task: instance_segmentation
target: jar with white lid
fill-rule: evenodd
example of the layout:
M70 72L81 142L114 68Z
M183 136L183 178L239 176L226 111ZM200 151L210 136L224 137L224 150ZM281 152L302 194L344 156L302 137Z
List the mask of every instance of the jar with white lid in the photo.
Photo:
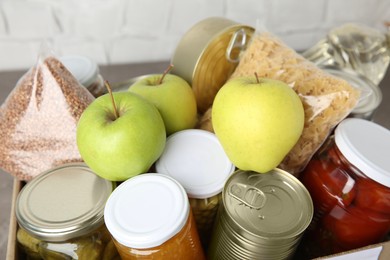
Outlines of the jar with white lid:
M164 151L156 163L156 172L167 175L177 180L185 189L189 198L191 207L196 221L197 227L203 246L206 250L211 236L211 232L218 208L222 197L221 193L224 186L225 182L234 171L235 167L228 158L215 134L208 131L197 129L189 129L176 132L168 137Z
M94 97L98 97L106 93L106 89L104 79L100 73L98 65L91 59L87 57L79 55L64 55L59 58L64 65L73 75L79 82L82 85L87 88Z
M302 243L301 251L304 255L300 259L323 256L362 247L381 242L385 239L390 230L390 131L382 126L367 120L355 118L348 118L341 122L337 127L334 134L313 157L299 178L309 191L313 201L315 211L313 219Z
M106 224L120 255L123 260L130 259L192 259L200 260L205 259L197 231L196 226L189 204L188 198L183 187L177 181L170 177L165 175L152 173L146 173L131 178L119 185L107 201L104 214Z
M19 226L17 233L18 244L31 259L82 259L86 260L101 259L118 259L119 256L114 246L110 235L104 223L103 213L106 200L116 186L113 182L100 178L83 163L70 163L49 170L39 175L25 185L18 195L15 208L16 216Z

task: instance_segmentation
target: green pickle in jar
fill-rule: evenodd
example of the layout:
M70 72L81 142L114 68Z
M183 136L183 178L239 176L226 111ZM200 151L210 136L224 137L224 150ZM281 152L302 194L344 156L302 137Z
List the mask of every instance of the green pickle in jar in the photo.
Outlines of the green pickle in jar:
M51 169L41 174L25 185L19 194L16 203L16 215L19 226L17 233L17 243L30 259L83 259L87 260L100 259L114 259L119 257L117 250L112 244L112 239L105 225L103 216L105 203L115 186L113 182L100 178L83 163L70 163Z
M203 247L206 251L208 246L211 235L212 228L220 202L222 198L221 193L225 182L235 169L234 165L229 160L217 138L214 133L199 129L189 129L176 132L168 137L164 151L156 163L156 169L157 173L165 174L174 178L184 187L189 198L191 208L195 218L196 224Z
M390 130L367 120L354 118L349 118L341 122L337 127L334 133L313 157L299 178L308 190L312 198L314 206L314 217L301 243L300 259L320 257L366 246L384 241L390 231L390 161L385 151L390 151Z

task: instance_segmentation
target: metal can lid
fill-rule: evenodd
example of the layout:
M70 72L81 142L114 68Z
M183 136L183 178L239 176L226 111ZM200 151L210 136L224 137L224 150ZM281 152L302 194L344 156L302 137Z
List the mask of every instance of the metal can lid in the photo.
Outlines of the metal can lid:
M183 187L175 180L169 176L155 173L147 173L133 177L122 183L117 187L107 201L104 213L104 217L107 228L113 237L121 244L127 247L140 249L144 249L158 246L169 240L183 228L189 216L190 208L187 195Z
M72 74L79 82L82 86L88 87L95 82L99 74L99 70L98 66L94 61L87 57L78 55L66 55L59 58L64 65Z
M192 86L197 102L198 109L202 114L210 107L217 92L228 79L236 67L238 63L241 51L245 49L254 31L254 28L233 21L222 17L209 17L199 22L190 28L184 35L178 44L173 55L172 60L173 67L172 73L181 77L187 81Z
M103 216L105 203L115 186L113 182L101 178L83 163L70 163L49 170L42 173L26 184L20 192L16 201L16 218L21 227L39 239L56 242L63 241L86 234L99 227L105 222Z
M189 197L200 199L209 198L221 192L226 181L231 174L235 169L235 167L228 158L215 134L205 130L197 129L190 129L177 132L168 137L164 151L156 163L156 172L168 175L180 182L185 189Z
M241 229L240 234L244 236L248 233L262 243L266 240L269 246L271 241L285 239L295 239L304 232L312 220L313 214L313 204L309 192L298 179L289 173L279 169L274 169L269 172L261 174L256 172L239 170L233 173L225 185L223 193L223 204L228 216L236 226L237 229Z
M359 100L357 104L351 113L354 114L366 114L372 112L379 106L382 101L382 93L379 87L370 80L364 76L357 73L352 70L345 68L341 68L337 66L320 66L320 68L334 76L341 78L345 80L354 87L360 91L360 96Z
M349 118L344 120L336 127L335 134L335 142L338 148L343 155L350 163L356 167L368 177L381 184L390 187L390 162L389 158L390 144L390 131L384 127L373 122L367 120L356 118Z

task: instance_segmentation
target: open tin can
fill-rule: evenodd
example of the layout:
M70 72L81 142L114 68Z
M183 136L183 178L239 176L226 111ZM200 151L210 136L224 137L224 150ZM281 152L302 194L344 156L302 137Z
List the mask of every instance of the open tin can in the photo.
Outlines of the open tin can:
M308 191L299 180L289 173L279 169L275 169L267 173L262 174L251 171L245 171L239 170L232 174L225 184L222 196L223 202L219 210L209 249L209 259L287 259L293 256L304 232L311 222L313 215L313 204Z
M216 94L233 72L239 62L240 54L246 47L254 31L254 28L220 17L213 17L202 20L196 24L186 32L180 41L173 55L171 63L175 66L172 70L172 74L176 74L186 80L193 88L196 98L199 112L203 113L211 106Z

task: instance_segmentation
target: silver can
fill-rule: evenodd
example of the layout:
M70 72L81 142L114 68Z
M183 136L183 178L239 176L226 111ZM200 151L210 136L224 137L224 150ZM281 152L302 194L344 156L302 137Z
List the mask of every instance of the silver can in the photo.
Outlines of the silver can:
M313 214L313 205L309 193L299 180L289 173L279 169L275 169L267 173L262 174L251 171L238 170L226 181L222 195L222 202L219 210L208 253L210 259L284 259L291 258L297 247L304 232L312 220Z

